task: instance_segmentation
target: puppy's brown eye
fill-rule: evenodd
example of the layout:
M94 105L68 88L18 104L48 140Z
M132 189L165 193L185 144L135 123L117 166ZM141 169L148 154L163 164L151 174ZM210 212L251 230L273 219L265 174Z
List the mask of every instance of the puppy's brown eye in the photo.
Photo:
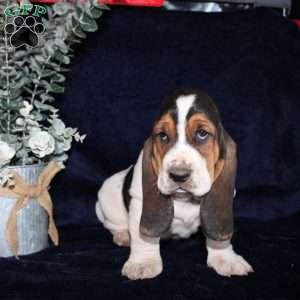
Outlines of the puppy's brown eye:
M169 142L169 138L167 134L163 132L160 132L158 135L158 137L161 142L161 143L165 144Z
M196 143L200 143L204 142L207 138L209 134L208 132L202 129L200 129L196 131L195 135L195 139Z

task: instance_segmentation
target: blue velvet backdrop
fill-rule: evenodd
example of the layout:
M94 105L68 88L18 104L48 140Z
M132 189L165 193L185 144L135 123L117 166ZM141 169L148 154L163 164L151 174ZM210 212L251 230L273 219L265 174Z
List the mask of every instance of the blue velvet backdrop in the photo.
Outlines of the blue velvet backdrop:
M59 223L86 223L95 222L93 206L97 189L103 179L135 162L144 140L149 134L152 123L164 96L169 94L179 87L194 87L206 90L215 100L220 110L224 126L237 142L239 163L237 180L236 215L261 220L276 218L290 215L300 210L300 133L298 124L300 111L300 41L299 34L293 24L268 10L257 10L224 14L209 14L160 11L152 9L125 9L117 8L106 14L100 22L100 31L90 35L88 41L78 50L68 82L65 96L61 103L65 120L70 124L78 127L88 135L85 144L73 151L67 170L55 186L57 215ZM63 201L59 194L64 187Z
M88 135L85 144L75 146L66 170L57 176L51 190L55 204L56 217L61 235L61 245L31 256L0 260L0 300L139 299L166 299L183 300L187 299L274 300L300 300L300 180L300 132L299 128L300 102L300 36L293 24L270 10L259 9L225 14L209 14L160 11L156 9L114 8L100 20L98 33L90 34L88 39L77 51L65 94L59 101L66 124L77 126ZM220 109L225 127L238 143L239 164L235 205L237 219L234 246L254 267L255 273L246 278L222 278L207 268L203 235L199 234L187 240L163 242L161 246L165 272L156 279L139 282L131 282L120 276L121 267L127 258L129 250L112 245L110 234L97 222L94 211L97 189L106 177L134 162L150 129L163 97L179 87L203 88L213 96Z

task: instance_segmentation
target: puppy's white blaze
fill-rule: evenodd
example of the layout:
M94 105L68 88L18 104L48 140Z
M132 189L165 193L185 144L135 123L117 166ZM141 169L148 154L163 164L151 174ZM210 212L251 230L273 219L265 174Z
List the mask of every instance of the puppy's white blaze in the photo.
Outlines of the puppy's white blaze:
M177 126L178 142L176 143L186 143L186 133L185 129L186 125L186 118L195 100L196 95L189 95L187 96L183 96L179 97L176 101L177 111L178 111L177 118Z
M186 134L186 130L187 116L195 100L196 96L192 94L187 96L181 96L176 100L176 104L178 113L177 118L177 143L168 151L163 160L161 172L158 177L158 187L161 192L165 194L170 194L178 189L178 185L169 178L168 173L168 169L172 166L184 163L192 168L192 172L191 179L185 184L181 186L196 196L201 196L209 191L212 183L207 168L206 161L199 152L194 149L187 141Z

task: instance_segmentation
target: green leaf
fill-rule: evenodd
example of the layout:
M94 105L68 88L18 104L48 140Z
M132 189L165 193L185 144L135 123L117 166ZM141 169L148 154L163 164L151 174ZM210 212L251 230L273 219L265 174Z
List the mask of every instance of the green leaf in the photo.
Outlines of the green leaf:
M86 15L85 16L80 19L79 18L81 28L85 31L88 32L95 32L98 28L97 24L95 20L91 18Z
M23 103L15 102L16 101L11 101L9 106L8 106L6 101L4 101L0 104L2 104L2 108L8 111L17 111L21 108L23 107Z
M78 37L83 39L87 37L87 36L81 28L77 25L77 26L72 29L72 32Z
M10 92L10 97L12 100L19 97L21 94L22 90L20 89L12 89Z
M68 48L66 44L63 40L59 39L55 39L55 45L59 47L57 48L61 49L59 50L65 54L69 53L68 52Z
M52 102L56 99L54 97L46 93L42 94L41 93L40 97L43 102L48 102L46 101L50 102Z
M69 9L69 7L66 3L62 2L60 2L55 4L54 3L53 8L56 14L61 16L67 13Z
M94 6L103 10L110 10L110 9L107 5L103 3L99 3L99 2L100 1L96 0L91 1L93 2L93 6Z
M66 79L64 75L57 73L55 74L51 77L51 80L54 82L64 82Z
M50 105L42 103L38 101L34 101L36 102L34 104L36 108L37 108L41 111L49 111L47 110L51 111L55 108L54 107Z
M50 88L50 83L46 80L40 80L40 86L46 87L44 88L49 90L51 87Z
M41 67L33 57L31 57L30 60L30 65L31 69L32 69L38 73L38 75L41 75Z
M46 62L46 59L41 55L35 55L35 58L37 62L42 63Z
M74 44L77 43L77 44L81 43L81 39L77 38L76 39L74 35L73 37L69 37L68 40L70 44Z
M93 18L97 19L101 17L103 13L104 12L100 9L96 7L92 7L94 8L91 8L90 13Z
M55 53L54 58L58 61L65 64L69 64L70 62L70 58L59 51L57 50Z
M64 91L64 87L61 86L55 83L54 83L50 84L50 86L49 91L55 93L63 93Z
M60 68L59 66L58 71L63 72L68 72L72 69L61 67Z
M44 78L49 77L55 74L56 74L56 72L52 70L46 69L44 71L43 69L42 76L40 77Z
M78 19L82 14L83 13L81 8L78 6L75 7L75 12Z

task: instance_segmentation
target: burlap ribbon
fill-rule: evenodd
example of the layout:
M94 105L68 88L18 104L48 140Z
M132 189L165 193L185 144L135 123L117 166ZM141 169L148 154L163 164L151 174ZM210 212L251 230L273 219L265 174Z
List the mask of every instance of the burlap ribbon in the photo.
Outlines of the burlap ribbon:
M52 161L43 169L39 177L37 184L30 185L25 182L23 178L13 171L9 173L10 177L12 178L13 184L4 187L0 187L0 196L14 198L17 200L11 211L10 215L6 224L6 239L13 255L17 256L18 251L17 230L17 212L24 207L25 207L29 199L33 199L37 201L41 207L45 210L49 218L49 223L48 232L51 239L56 246L59 242L58 232L53 217L53 206L51 198L48 192L49 184L60 168L56 162Z

